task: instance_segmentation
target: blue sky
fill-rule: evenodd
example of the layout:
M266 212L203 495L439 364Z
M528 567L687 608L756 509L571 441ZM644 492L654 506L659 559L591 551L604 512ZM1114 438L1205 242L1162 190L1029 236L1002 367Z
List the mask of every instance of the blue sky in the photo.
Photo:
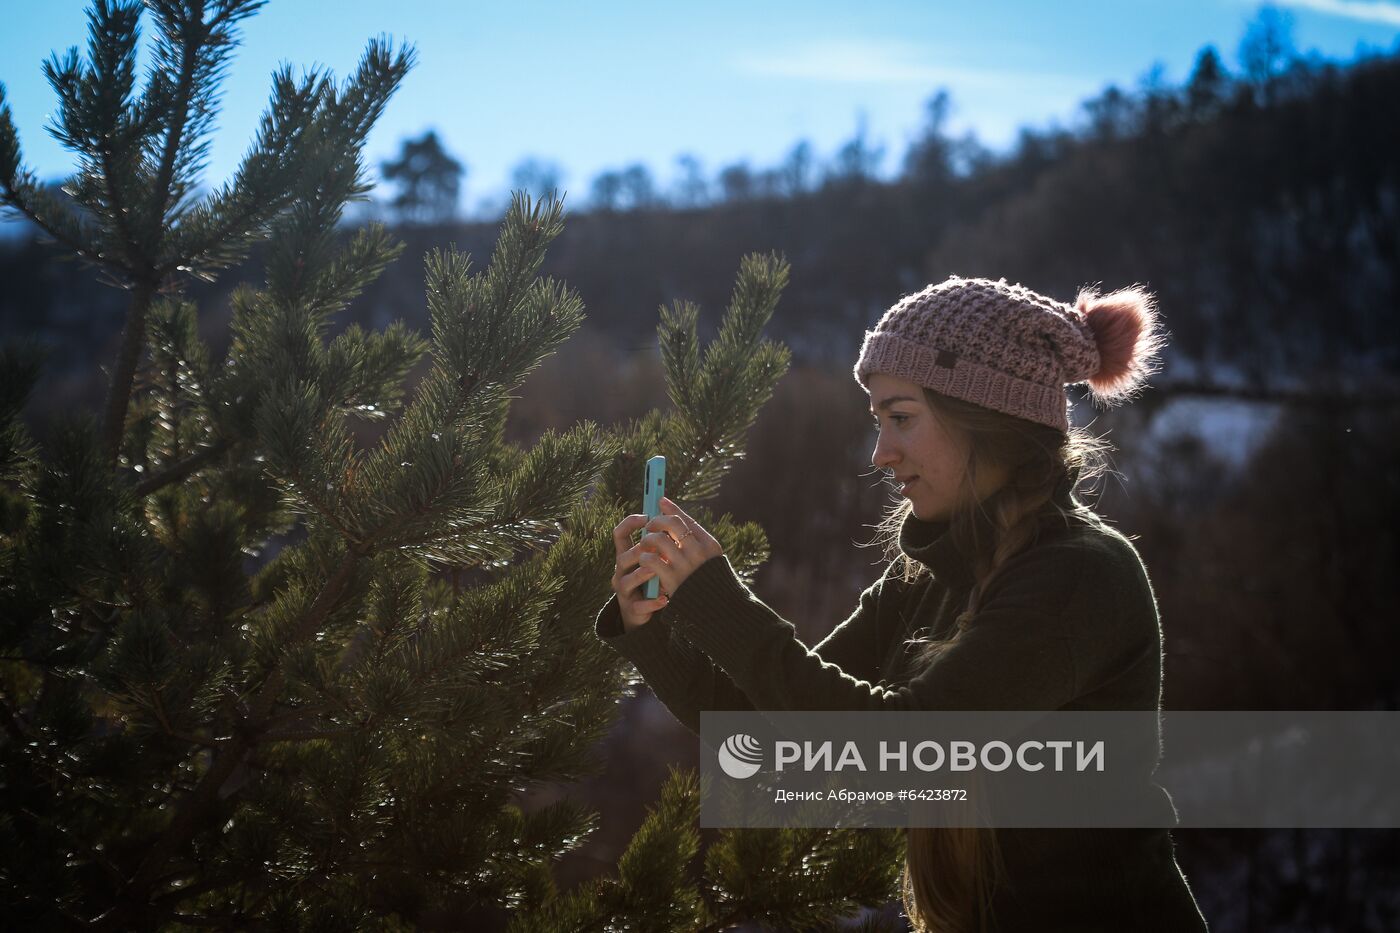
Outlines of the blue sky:
M822 159L830 156L865 121L869 138L886 149L884 168L891 171L922 122L925 101L941 86L953 95L953 130L973 130L986 145L1004 149L1021 125L1073 124L1079 103L1111 83L1134 87L1155 63L1172 84L1185 78L1199 49L1213 43L1233 70L1240 38L1259 6L1245 0L1112 0L1108 2L896 2L892 0L669 3L403 0L274 0L243 25L243 42L230 67L206 184L229 176L252 136L278 62L327 66L341 77L351 71L368 38L382 33L417 45L419 60L366 145L371 164L393 155L402 139L436 126L449 150L468 165L463 207L473 212L508 188L511 167L528 155L559 162L573 202L581 202L597 172L643 161L663 185L674 176L676 155L695 153L709 175L737 160L772 166L799 139L809 139ZM86 43L83 0L9 0L0 41L0 75L18 125L26 163L46 179L66 174L74 163L43 129L55 99L39 69L49 52ZM1296 45L1334 59L1351 59L1360 48L1400 49L1400 1L1297 0L1279 5L1293 17Z

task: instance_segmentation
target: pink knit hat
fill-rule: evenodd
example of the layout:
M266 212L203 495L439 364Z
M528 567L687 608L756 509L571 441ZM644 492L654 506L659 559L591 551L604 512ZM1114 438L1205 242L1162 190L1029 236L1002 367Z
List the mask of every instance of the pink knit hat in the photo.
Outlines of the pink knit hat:
M1067 386L1086 382L1095 401L1107 407L1134 396L1154 370L1162 344L1153 296L1137 286L1103 295L1092 289L1081 290L1073 307L1007 281L954 277L901 299L884 314L873 331L867 331L853 374L868 391L870 374L881 373L909 380L943 394L1065 431L1069 430Z

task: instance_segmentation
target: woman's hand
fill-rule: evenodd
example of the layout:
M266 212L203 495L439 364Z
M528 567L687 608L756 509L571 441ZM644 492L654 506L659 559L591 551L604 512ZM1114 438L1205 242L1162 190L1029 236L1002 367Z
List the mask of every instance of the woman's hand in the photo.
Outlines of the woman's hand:
M722 545L667 497L661 500L661 515L651 519L639 514L629 515L616 526L613 532L617 558L612 584L617 596L624 627L628 631L645 623L669 602L669 597L700 564L723 553ZM661 580L657 599L645 599L639 587L653 576ZM646 532L635 545L631 544L632 533L644 527Z

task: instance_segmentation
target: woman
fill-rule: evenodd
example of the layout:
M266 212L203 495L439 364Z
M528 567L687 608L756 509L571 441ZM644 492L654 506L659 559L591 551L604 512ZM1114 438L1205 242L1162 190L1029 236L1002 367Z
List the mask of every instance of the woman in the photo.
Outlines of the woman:
M1151 372L1162 343L1151 296L1139 289L1081 293L1073 307L1005 281L953 278L897 302L866 335L854 375L868 393L879 433L872 463L892 474L905 500L881 526L890 559L882 578L862 594L856 611L813 650L739 581L715 538L669 499L656 519L630 515L613 530L618 557L611 598L598 617L597 634L632 661L664 704L695 732L701 709L834 710L1157 710L1162 696L1161 633L1149 579L1134 546L1075 498L1076 485L1104 445L1069 424L1067 386L1086 382L1099 403L1130 398ZM917 930L1202 931L1206 926L1175 860L1167 830L909 829L904 881L904 903ZM659 577L660 596L645 600L638 587Z

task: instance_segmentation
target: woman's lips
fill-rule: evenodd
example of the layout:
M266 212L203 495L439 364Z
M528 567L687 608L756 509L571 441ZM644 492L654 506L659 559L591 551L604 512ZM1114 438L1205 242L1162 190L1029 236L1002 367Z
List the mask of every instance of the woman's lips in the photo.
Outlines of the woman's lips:
M917 475L909 478L900 486L900 494L907 496L910 488L918 478Z

